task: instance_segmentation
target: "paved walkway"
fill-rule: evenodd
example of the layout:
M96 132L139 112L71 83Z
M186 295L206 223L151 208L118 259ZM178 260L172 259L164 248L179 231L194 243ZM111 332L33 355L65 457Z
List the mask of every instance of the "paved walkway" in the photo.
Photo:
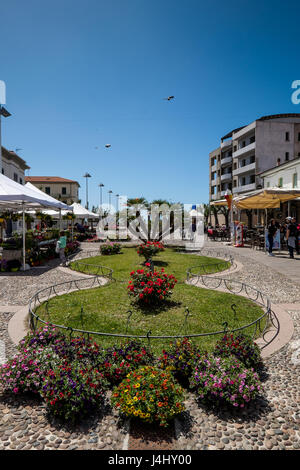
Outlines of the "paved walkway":
M280 252L274 251L274 257L270 257L267 253L261 250L254 249L247 247L239 247L227 246L216 242L216 245L220 246L224 246L235 256L239 255L240 256L246 257L256 261L256 262L261 263L275 271L276 271L292 281L300 284L300 255L295 254L295 258L290 260L288 252ZM213 243L208 245L212 248Z
M176 425L176 434L171 433L167 439L161 437L156 448L163 449L194 450L215 449L277 450L284 449L300 449L300 399L299 395L300 335L300 298L299 279L287 269L288 263L299 263L295 260L269 258L265 254L247 249L229 248L219 243L209 243L207 247L232 252L242 267L239 271L224 273L227 279L243 281L265 292L278 307L287 315L294 328L287 344L278 351L272 353L265 360L266 371L263 396L243 410L209 410L201 406L193 394L188 394L186 402L186 411ZM116 413L107 405L103 412L75 428L60 425L54 421L48 422L43 403L35 400L7 396L0 393L0 449L103 449L118 450L123 448L125 442L129 442L129 448L141 448L141 444L128 439L127 428L120 421ZM12 325L14 315L26 306L31 295L42 287L69 279L73 276L65 270L53 267L48 270L36 270L34 276L23 274L16 276L0 276L2 299L0 298L0 340L4 342L7 357L13 355L16 347L11 338L13 327L8 335L8 324ZM147 448L154 449L151 439Z

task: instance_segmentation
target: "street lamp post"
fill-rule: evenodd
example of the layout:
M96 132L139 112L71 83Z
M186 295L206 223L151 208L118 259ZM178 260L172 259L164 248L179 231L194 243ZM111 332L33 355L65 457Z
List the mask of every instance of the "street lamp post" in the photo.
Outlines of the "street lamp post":
M0 104L0 172L2 175L2 148L1 131L1 118L2 116L6 118L12 115Z
M88 178L89 178L92 176L88 173L87 173L82 177L86 178L86 209L89 209L88 196Z
M111 199L111 194L114 192L111 190L108 191L109 197L109 211L110 213Z
M116 212L120 211L119 210L119 196L121 195L117 194L116 195Z
M99 204L100 202L99 209L99 214L102 215L102 189L104 186L105 185L101 183L97 186L100 188L100 197Z

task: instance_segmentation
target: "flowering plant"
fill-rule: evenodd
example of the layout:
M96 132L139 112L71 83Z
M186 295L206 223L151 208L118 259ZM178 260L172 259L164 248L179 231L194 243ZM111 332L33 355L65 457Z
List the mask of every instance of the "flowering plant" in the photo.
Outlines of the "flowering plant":
M137 417L146 422L151 422L158 421L161 426L167 426L169 421L184 410L183 402L185 397L183 389L175 380L170 372L166 372L152 366L146 366L130 372L126 377L113 391L111 401L113 406L120 410L121 413L129 417Z
M137 251L138 255L142 256L147 260L151 258L161 251L164 251L164 247L162 243L155 241L148 241L144 244L142 244L138 247Z
M39 393L43 379L43 376L49 366L49 363L55 364L59 363L60 359L53 351L51 347L40 347L36 348L25 348L17 353L15 357L9 360L7 363L0 366L0 380L5 390L10 391L16 394L28 392Z
M235 407L244 407L246 403L255 398L258 393L262 390L261 384L257 373L252 369L248 369L237 359L233 356L224 358L216 357L211 355L199 361L196 366L195 371L190 380L190 385L200 397L209 400L228 403Z
M44 377L40 393L46 402L46 405L50 413L65 420L69 420L73 422L81 416L87 414L100 405L104 398L104 391L108 386L102 374L94 367L86 367L76 361L71 364L62 363L48 370Z
M204 357L207 353L204 353L195 345L187 337L182 340L177 340L170 344L170 349L162 351L162 355L158 359L160 367L166 370L171 370L177 378L183 380L190 377L195 367L195 363Z
M100 246L100 251L102 255L106 255L119 254L121 250L121 244L117 243L105 243L101 245Z
M128 341L118 347L116 346L107 349L105 353L104 359L101 364L98 365L106 379L111 383L117 383L124 379L128 373L142 365L153 364L154 360L154 356L148 348L143 345L143 343L137 340Z
M241 334L226 334L221 340L216 343L215 350L215 355L224 357L228 357L232 355L236 356L246 367L252 367L256 370L262 362L262 360L259 347L257 345L251 338L245 335Z
M67 243L65 249L65 255L69 255L76 251L78 248L80 244L79 243L77 240L75 240Z
M156 271L152 272L147 269L139 269L130 273L131 279L127 287L129 295L134 297L142 303L148 304L156 304L169 298L172 293L171 289L173 289L177 281L173 275L167 275L162 267L160 272Z
M57 345L66 342L66 337L56 328L47 324L46 325L34 331L29 331L22 341L21 340L18 346L18 350L22 351L25 349L35 348L52 345Z

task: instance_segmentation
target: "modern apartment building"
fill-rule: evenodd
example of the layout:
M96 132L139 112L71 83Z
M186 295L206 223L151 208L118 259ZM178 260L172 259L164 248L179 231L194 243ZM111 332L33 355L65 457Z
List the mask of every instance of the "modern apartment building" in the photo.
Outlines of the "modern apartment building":
M43 191L47 194L69 205L73 203L79 201L79 195L78 191L80 186L78 182L73 180L63 178L55 176L27 176L25 179L26 182L29 182L34 185L39 189Z
M25 170L30 169L30 168L22 158L17 155L14 151L8 150L2 146L2 173L9 178L20 184L25 184Z
M246 193L262 187L263 181L259 174L269 169L296 158L300 157L300 114L279 114L277 115L264 116L247 125L231 131L220 139L220 146L209 154L209 198L210 202L223 199L227 188L235 195Z

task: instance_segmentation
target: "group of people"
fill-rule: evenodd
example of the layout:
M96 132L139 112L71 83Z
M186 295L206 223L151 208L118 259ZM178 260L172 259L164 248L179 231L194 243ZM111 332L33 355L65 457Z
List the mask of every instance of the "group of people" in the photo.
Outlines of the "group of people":
M295 217L287 217L284 223L280 224L279 222L272 218L268 227L268 250L269 256L274 256L273 252L274 238L278 230L280 230L280 236L281 242L286 241L289 253L289 257L294 260L294 254L295 250L299 255L300 246L299 248L299 243L300 225L297 224Z

